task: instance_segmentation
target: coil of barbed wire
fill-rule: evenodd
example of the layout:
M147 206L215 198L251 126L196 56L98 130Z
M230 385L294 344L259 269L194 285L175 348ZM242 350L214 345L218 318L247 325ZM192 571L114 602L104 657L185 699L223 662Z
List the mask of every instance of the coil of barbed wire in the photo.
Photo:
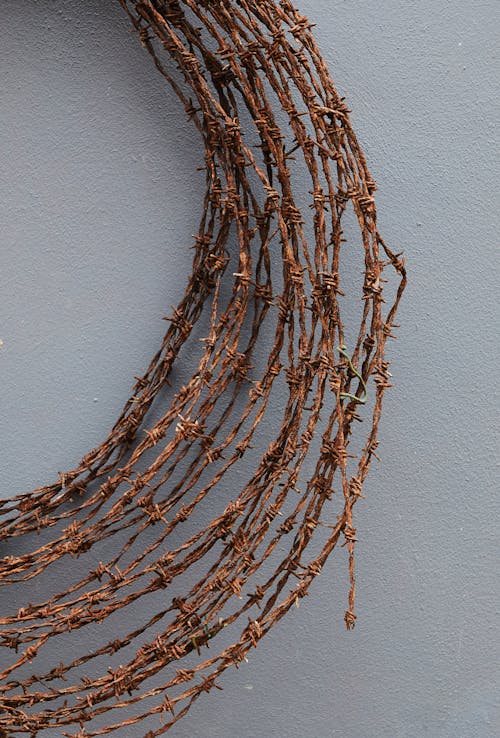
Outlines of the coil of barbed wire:
M353 511L377 448L383 395L391 380L385 350L406 280L403 258L388 247L378 231L374 195L376 188L353 130L345 100L340 97L311 32L312 24L286 0L119 0L159 72L173 85L204 151L206 189L185 295L169 317L164 340L105 440L54 483L0 502L2 551L0 579L7 604L9 587L26 594L23 607L1 617L0 646L7 655L0 685L0 734L43 735L55 729L74 738L105 735L130 726L149 738L163 734L184 715L200 695L211 690L227 666L239 666L264 635L303 597L338 543L346 545L350 583L345 618L348 629L355 624L354 528ZM346 249L360 261L355 276L357 293L348 295L342 276ZM191 357L192 373L180 387L174 383L174 365L184 350ZM358 300L360 324L346 328L345 299ZM72 572L72 586L58 592L57 581L61 567ZM116 624L116 639L99 643L102 623ZM297 193L297 178L307 178L310 200L305 204ZM345 237L344 222L350 218L357 228L355 246ZM348 454L350 440L366 427L357 454ZM271 440L262 453L257 442L263 423ZM51 582L46 592L32 585L38 581ZM222 492L227 479L233 491L228 500ZM391 301L384 298L385 282L391 282Z

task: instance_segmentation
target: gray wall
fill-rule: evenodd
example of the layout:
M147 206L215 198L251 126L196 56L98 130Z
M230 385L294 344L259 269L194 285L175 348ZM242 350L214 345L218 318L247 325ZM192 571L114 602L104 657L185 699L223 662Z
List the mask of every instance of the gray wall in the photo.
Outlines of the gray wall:
M494 147L499 121L497 32L500 12L497 0L354 1L296 0L317 24L315 32L335 78L353 110L352 119L378 185L379 224L388 243L406 252L410 283L399 316L399 339L389 347L395 386L386 396L380 448L383 463L373 468L355 515L358 534L358 624L349 634L342 623L347 585L345 562L334 554L309 596L251 655L250 664L225 674L223 691L201 698L188 716L169 733L173 738L422 738L485 738L500 734L497 557L499 507L495 492L495 453L498 465L498 262L498 157ZM129 394L132 376L142 371L166 327L160 319L179 298L192 254L189 250L202 192L201 152L177 102L153 69L116 2L53 0L2 0L0 31L0 93L1 350L0 484L5 497L53 480L56 471L70 468L103 438Z

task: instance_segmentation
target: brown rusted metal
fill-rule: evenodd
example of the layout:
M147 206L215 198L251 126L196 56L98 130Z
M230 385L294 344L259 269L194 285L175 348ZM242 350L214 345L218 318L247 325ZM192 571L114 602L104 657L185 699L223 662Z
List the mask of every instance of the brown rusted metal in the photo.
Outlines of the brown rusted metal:
M352 128L344 99L340 97L311 33L312 24L286 0L119 0L159 71L172 85L203 142L207 189L194 245L193 269L183 299L173 311L164 340L107 438L55 483L2 502L0 580L3 586L0 646L9 656L0 687L0 733L36 735L49 728L76 737L103 735L158 718L146 737L159 736L184 715L197 696L218 686L217 679L229 665L239 666L250 649L305 595L339 540L347 548L350 585L345 623L351 629L355 622L353 506L359 497L376 447L383 395L391 381L384 349L406 281L403 259L388 248L377 229L373 180ZM346 248L358 254L360 320L349 341L345 329L342 269ZM208 323L191 377L165 401L159 393L170 385L173 366L181 351L200 344L194 330L203 315ZM118 614L126 632L97 647L95 629L87 644L81 635ZM71 587L45 596L31 586L33 578L57 577L64 564L66 581L77 561ZM244 464L263 421L273 438L251 472ZM356 455L347 453L352 430L362 411L368 429L362 450ZM60 663L57 643L70 632L77 645L71 657ZM26 605L9 615L9 587L26 590ZM232 499L221 506L223 481L241 467ZM350 208L358 229L355 245L344 237L344 219ZM383 285L390 270L397 280L391 307L383 300ZM293 183L297 176L309 178L310 201L303 204ZM196 512L211 500L212 519L199 521ZM164 592L163 606L151 608L149 596ZM275 385L283 399L280 410L270 403ZM55 665L40 672L40 658ZM162 405L153 422L147 412ZM173 587L182 580L183 594Z

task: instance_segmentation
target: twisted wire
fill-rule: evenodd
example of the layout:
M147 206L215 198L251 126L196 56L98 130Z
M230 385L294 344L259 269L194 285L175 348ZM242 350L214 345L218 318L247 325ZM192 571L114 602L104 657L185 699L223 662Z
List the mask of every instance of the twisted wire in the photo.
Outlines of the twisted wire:
M0 733L37 735L47 729L61 728L68 737L98 736L156 720L144 738L165 734L201 694L211 690L228 665L239 666L251 648L304 596L339 541L347 548L350 585L345 620L348 629L356 624L353 511L377 448L383 394L391 383L385 348L406 281L404 260L387 246L377 228L373 180L353 130L345 100L340 97L311 32L312 24L286 0L118 0L160 73L172 85L203 144L207 186L185 295L171 314L163 341L106 439L54 483L0 502L0 538L7 553L0 561L0 581L7 594L10 588L33 593L32 581L72 570L70 588L42 596L0 619L0 646L8 655L0 686ZM347 249L359 257L358 299L361 306L357 329L346 329L343 260ZM119 616L127 632L95 648L78 634L112 620ZM191 375L182 387L171 386L173 368L184 349L196 357ZM57 642L70 633L84 649L59 663ZM361 410L368 429L359 454L347 453ZM296 179L308 177L311 200L304 204L297 195ZM263 453L252 451L264 424L273 434ZM352 214L357 229L356 244L345 237L344 223ZM388 270L396 280L389 308L383 296ZM238 480L229 502L219 490ZM244 461L257 457L251 474ZM41 661L55 664L39 671ZM276 391L286 398L276 405Z

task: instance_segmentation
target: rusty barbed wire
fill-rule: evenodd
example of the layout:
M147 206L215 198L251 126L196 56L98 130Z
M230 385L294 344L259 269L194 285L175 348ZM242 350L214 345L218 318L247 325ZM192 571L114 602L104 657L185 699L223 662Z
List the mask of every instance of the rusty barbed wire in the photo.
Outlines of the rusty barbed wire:
M160 73L170 82L203 142L207 186L199 229L194 239L193 269L183 298L173 312L163 341L107 438L53 484L0 502L0 535L6 554L0 561L0 579L5 591L27 592L24 606L0 619L0 647L10 655L0 685L0 735L37 734L73 726L73 738L99 736L156 719L144 738L165 734L201 694L219 686L216 680L229 665L239 666L251 648L305 595L339 540L347 547L350 584L345 621L348 628L355 626L354 527L352 514L376 449L383 394L391 382L385 348L406 281L404 259L387 247L377 228L373 181L354 133L345 101L338 93L311 32L312 24L286 0L119 0ZM342 256L351 245L345 237L344 221L352 216L358 228L360 323L349 343L342 315ZM185 346L192 347L202 321L207 323L195 369L186 385L171 388L169 404L164 399L175 363ZM251 455L253 437L271 414L274 436L246 482L242 459ZM361 453L347 453L354 421L360 420L360 405L372 417ZM127 632L93 649L100 624L114 622L116 614ZM72 585L62 592L33 588L33 581L56 581L63 567L70 567ZM390 266L399 279L389 309L383 297L383 272ZM309 177L311 200L306 209L296 196L295 177ZM229 502L217 490L239 467L237 490ZM65 663L59 661L59 645L70 632L77 646ZM288 396L278 412L273 399L276 386ZM212 517L204 525L197 515L208 502ZM173 598L150 601L170 588ZM159 403L164 410L152 421L150 413ZM189 535L181 533L186 520L194 525ZM332 521L332 502L343 499ZM209 646L213 655L203 661L202 649ZM43 672L42 659L55 665Z

